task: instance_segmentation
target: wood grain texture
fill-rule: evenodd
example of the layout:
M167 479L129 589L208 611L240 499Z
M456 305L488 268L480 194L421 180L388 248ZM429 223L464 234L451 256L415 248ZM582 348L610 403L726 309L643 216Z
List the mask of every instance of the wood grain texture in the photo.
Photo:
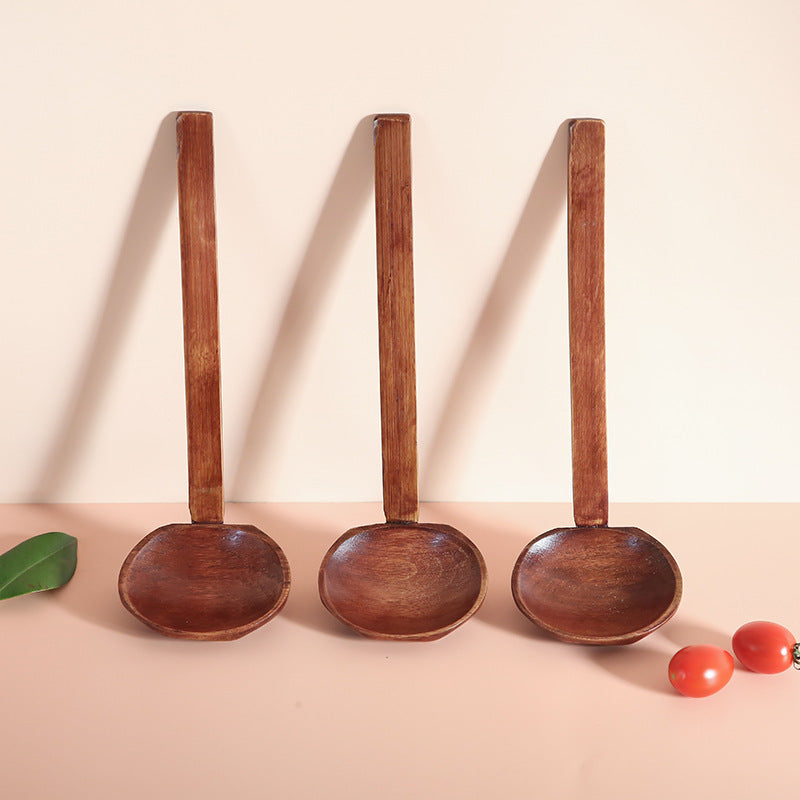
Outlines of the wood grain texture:
M440 638L465 622L482 605L486 590L486 568L482 555L468 538L451 526L427 523L388 523L350 529L331 547L319 574L319 592L323 603L333 615L358 632L373 638L403 640L432 641Z
M417 521L418 516L417 441L413 256L410 119L409 115L383 115L375 118L375 172L380 382L384 511L387 522Z
M214 177L213 122L211 113L185 112L177 117L178 157L178 188L182 279L190 515L193 522L206 523L222 522L224 509L222 461L220 365Z
M605 126L601 120L583 119L574 121L570 127L568 179L568 235L570 355L572 422L573 504L576 526L602 526L608 523L608 482L606 420L604 285L604 228Z
M682 593L682 579L674 558L660 542L638 528L583 527L555 529L535 538L522 552L512 572L512 594L518 607L528 618L560 640L578 644L623 645L637 641L658 628L676 612Z
M164 635L183 639L225 641L238 639L266 623L284 607L290 588L290 573L288 563L281 549L271 538L254 526L227 524L166 524L140 541L127 557L120 572L119 591L123 605L144 624Z

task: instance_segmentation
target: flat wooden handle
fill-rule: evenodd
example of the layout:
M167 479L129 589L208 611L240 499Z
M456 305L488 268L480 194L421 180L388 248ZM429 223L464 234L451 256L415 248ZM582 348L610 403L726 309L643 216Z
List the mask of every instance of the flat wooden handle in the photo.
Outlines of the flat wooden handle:
M409 115L382 115L375 118L375 177L380 381L384 511L387 522L415 522L418 518L417 448L413 263L410 120Z
M220 360L219 337L213 143L213 119L211 113L185 112L177 116L178 161L178 189L181 255L189 482L189 508L192 521L202 523L222 522L224 507L222 469Z
M577 526L606 526L608 522L608 488L606 418L604 291L604 193L605 171L605 126L602 120L580 119L570 125L568 184L568 241L570 352L571 379L573 487L574 520Z

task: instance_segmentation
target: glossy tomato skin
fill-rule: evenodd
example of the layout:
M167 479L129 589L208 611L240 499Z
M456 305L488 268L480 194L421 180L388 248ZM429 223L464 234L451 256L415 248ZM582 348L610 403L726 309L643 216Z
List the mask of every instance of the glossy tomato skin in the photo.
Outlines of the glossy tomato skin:
M695 645L682 648L671 659L668 670L669 679L675 689L682 694L689 697L706 697L719 691L730 681L734 670L734 658L727 650L711 645Z
M748 669L754 672L772 674L784 671L792 664L795 639L791 632L783 626L768 621L754 621L744 625L737 630L732 639L733 651L741 663Z

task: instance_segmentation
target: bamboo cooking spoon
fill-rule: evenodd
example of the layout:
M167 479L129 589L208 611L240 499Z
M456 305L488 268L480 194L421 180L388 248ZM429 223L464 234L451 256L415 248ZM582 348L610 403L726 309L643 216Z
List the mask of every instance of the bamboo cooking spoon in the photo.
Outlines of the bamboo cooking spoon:
M322 603L336 618L360 633L373 638L428 641L440 638L466 621L482 604L486 590L486 568L482 555L468 538L449 525L418 523L415 356L411 192L410 117L395 114L377 116L374 125L380 382L383 467L383 502L386 522L352 529L343 534L329 549L319 569L319 590Z
M180 222L189 478L189 507L192 524L169 524L150 533L132 550L122 566L117 583L122 603L134 616L158 632L171 637L201 640L235 640L266 623L284 607L290 587L290 570L282 550L270 537L252 525L223 524L224 501L222 475L221 410L213 141L211 113L187 112L177 115L179 218Z
M599 119L581 119L571 122L568 177L568 223L569 305L572 423L573 502L576 527L551 530L532 540L519 556L512 573L512 592L518 608L537 625L566 642L605 645L631 644L655 630L675 613L682 593L682 579L677 564L665 547L639 528L608 527L608 505L606 427L604 302L604 232L605 124Z

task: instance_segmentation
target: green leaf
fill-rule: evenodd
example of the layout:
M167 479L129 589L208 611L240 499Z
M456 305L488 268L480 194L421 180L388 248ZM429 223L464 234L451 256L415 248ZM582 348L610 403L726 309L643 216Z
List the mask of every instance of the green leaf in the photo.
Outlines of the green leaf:
M63 532L48 532L26 540L0 556L0 600L24 594L57 588L68 582L74 574L77 563L77 539Z

